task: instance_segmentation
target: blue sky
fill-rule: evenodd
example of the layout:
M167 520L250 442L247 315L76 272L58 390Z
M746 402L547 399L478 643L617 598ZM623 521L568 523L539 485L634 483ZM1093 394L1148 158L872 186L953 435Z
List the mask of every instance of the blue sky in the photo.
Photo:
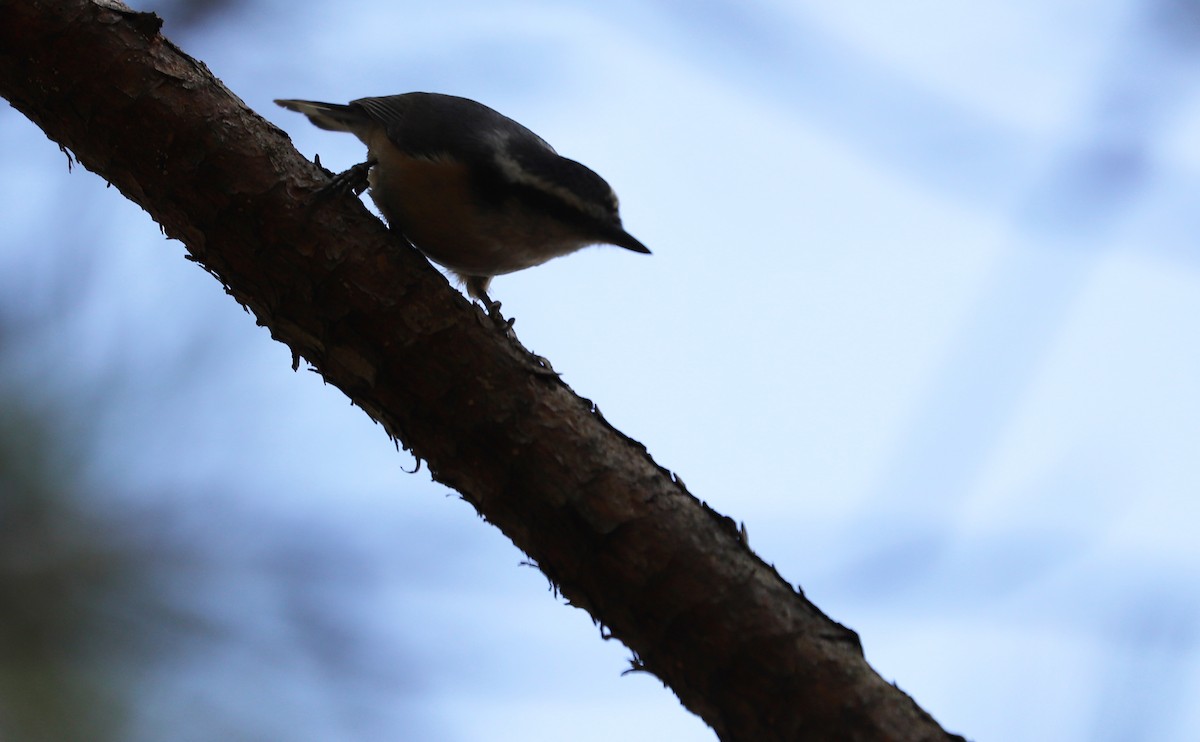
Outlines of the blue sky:
M1194 739L1200 731L1196 634L1200 621L1200 269L1195 195L1200 178L1200 7L1189 1L908 3L743 1L566 3L453 0L437 3L259 3L195 29L163 29L248 103L335 170L362 160L356 139L319 130L269 102L281 96L335 101L421 89L473 97L518 120L604 176L620 194L625 224L655 255L595 248L492 283L522 340L713 507L747 524L752 547L835 619L861 632L868 660L950 729L977 740ZM154 691L133 725L144 740L200 707L238 729L287 730L293 739L713 739L652 677L622 676L628 651L600 638L584 613L561 605L507 541L392 448L381 430L310 372L291 373L290 357L137 209L88 172L67 173L59 150L12 109L0 112L7 203L15 205L0 236L0 278L7 313L72 298L54 334L22 334L10 367L55 389L99 389L87 477L124 506L157 511L217 559L191 598L197 612L221 611L254 642L226 642L133 680ZM325 661L299 638L312 614L338 628L342 650ZM289 585L277 566L297 561L326 576L320 591ZM278 690L265 702L245 689L265 683Z

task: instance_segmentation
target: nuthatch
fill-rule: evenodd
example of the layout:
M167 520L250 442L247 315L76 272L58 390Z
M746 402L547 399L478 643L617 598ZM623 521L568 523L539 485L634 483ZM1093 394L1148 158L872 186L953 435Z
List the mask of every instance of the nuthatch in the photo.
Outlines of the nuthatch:
M491 277L534 266L593 244L614 244L642 254L651 251L622 228L616 195L606 181L586 166L558 155L550 145L526 127L473 100L447 95L417 92L399 95L358 99L346 105L297 100L275 100L278 105L304 114L319 128L353 133L368 146L368 160L342 176L368 176L354 191L369 184L372 198L391 226L401 232L418 249L461 279L471 296L494 308L486 293Z

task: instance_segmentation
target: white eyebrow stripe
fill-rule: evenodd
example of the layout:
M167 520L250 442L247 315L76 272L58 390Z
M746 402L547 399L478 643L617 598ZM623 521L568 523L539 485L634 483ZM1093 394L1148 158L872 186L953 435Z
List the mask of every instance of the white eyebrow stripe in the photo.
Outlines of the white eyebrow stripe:
M497 138L497 145L494 149L494 160L504 176L512 182L530 186L538 190L555 196L578 210L603 222L609 222L612 217L603 204L581 198L576 192L558 182L540 177L522 168L520 164L510 153L507 145L508 137L501 133ZM548 156L558 157L552 148L547 151ZM610 193L615 206L616 198L610 188Z

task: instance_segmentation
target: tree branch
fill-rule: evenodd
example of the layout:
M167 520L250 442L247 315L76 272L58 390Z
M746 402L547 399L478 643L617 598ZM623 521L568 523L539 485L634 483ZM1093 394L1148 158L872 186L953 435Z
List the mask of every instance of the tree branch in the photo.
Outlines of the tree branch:
M158 33L160 20L109 0L0 0L0 93L82 163L140 205L266 327L426 463L435 478L456 490L534 560L571 603L584 609L635 652L635 665L663 679L685 704L726 740L953 740L903 692L881 679L864 661L856 634L825 616L746 547L732 522L697 500L639 444L609 426L594 407L555 378L532 373L529 358L446 283L417 252L402 244L355 199L314 199L326 176L296 152L284 134L250 110L206 70Z

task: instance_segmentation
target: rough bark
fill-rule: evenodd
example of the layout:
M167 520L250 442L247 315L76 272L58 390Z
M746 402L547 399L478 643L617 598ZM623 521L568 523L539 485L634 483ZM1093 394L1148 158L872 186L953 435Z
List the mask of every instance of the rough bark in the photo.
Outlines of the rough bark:
M140 205L266 327L384 427L531 557L563 594L634 651L635 665L659 677L725 740L954 740L905 694L879 677L864 660L856 634L827 617L746 547L732 522L703 505L637 443L609 426L596 409L556 378L531 372L531 361L426 263L352 198L314 199L325 174L295 151L286 135L251 111L207 70L160 35L158 18L99 0L0 0L0 93L80 162Z

